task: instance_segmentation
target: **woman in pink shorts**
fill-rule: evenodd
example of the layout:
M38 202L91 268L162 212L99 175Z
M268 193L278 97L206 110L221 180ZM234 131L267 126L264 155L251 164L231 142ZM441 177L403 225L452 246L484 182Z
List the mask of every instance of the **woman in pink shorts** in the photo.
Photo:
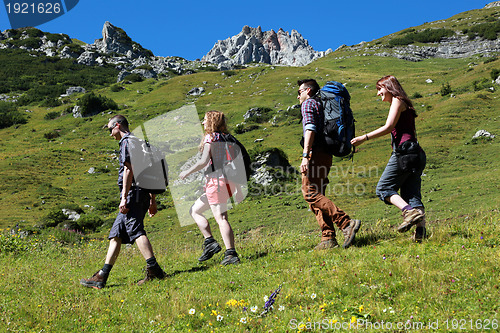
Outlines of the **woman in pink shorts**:
M222 174L221 164L225 159L226 150L222 134L228 134L224 113L217 111L210 111L205 114L203 123L205 134L200 145L200 150L202 154L200 160L187 170L180 173L180 179L184 179L190 174L206 168L205 175L205 193L199 197L190 209L190 213L205 238L202 255L198 260L202 262L211 258L215 254L221 251L221 247L213 237L209 223L203 214L206 210L211 209L215 219L217 221L226 249L221 265L236 264L240 262L238 255L235 250L234 241L234 233L228 221L227 206L228 199L237 191L237 187L232 182L227 180Z

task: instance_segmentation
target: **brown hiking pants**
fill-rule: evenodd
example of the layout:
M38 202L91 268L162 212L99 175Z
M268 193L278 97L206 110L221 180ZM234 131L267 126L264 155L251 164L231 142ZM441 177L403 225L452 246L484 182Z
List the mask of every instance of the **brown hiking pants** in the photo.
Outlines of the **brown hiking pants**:
M334 225L341 229L349 225L350 218L345 212L340 209L329 199L325 195L325 189L329 182L328 176L332 163L332 156L317 150L312 153L310 161L308 175L302 174L302 193L304 198L309 205L311 210L315 215L318 223L322 231L322 241L335 238L335 234Z

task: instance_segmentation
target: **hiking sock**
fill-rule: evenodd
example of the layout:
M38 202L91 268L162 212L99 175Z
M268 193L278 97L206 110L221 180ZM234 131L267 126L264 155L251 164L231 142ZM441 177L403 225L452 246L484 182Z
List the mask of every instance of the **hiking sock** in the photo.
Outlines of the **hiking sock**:
M100 271L100 275L107 277L109 274L113 266L113 265L108 264L104 264L103 268Z
M216 241L215 240L213 237L214 236L209 236L211 237L205 238L204 243L205 245L209 244Z
M405 205L407 206L403 207L404 208L400 210L403 212L406 210L408 210L408 211L414 208L410 205Z
M158 266L158 264L155 257L154 256L146 260L147 266L149 267L153 267Z

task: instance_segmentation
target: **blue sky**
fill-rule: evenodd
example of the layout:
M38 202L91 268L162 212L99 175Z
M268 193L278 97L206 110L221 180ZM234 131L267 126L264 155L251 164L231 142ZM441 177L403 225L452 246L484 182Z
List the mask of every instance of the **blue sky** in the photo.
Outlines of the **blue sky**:
M225 39L239 33L244 25L254 27L261 26L263 31L282 28L286 31L298 30L316 51L323 51L329 48L335 49L342 44L352 45L364 41L370 41L401 30L428 22L444 19L465 11L482 8L491 1L475 0L456 0L451 2L437 0L401 1L367 1L363 0L353 1L257 1L195 1L145 0L141 1L121 0L81 0L76 7L64 15L37 27L41 30L54 33L63 33L88 43L102 37L101 33L104 22L109 20L113 25L123 28L132 39L159 56L178 56L191 60L200 58L208 52L218 40ZM5 6L0 7L0 30L10 29Z

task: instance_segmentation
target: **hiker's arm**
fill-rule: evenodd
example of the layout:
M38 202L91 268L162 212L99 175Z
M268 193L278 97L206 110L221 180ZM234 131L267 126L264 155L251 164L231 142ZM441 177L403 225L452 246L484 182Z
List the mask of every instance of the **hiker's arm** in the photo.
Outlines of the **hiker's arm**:
M204 168L208 163L210 159L210 144L205 142L201 158L193 165L187 170L182 172L179 174L179 178L182 179L186 178L187 176L200 170Z
M149 216L151 217L155 216L155 215L157 212L157 204L155 199L156 195L156 194L151 193L150 196L151 196L149 210L148 208Z
M315 132L311 130L306 130L304 134L304 144L303 153L310 154L314 141L315 136ZM301 173L306 174L308 171L310 158L304 157L303 156L300 168L301 172Z
M369 140L384 136L388 134L393 130L397 123L401 114L402 109L406 107L404 103L398 99L394 98L391 105L387 119L385 125L375 130L352 139L351 142L355 147Z
M125 162L124 164L123 179L123 187L121 195L121 199L119 207L119 211L124 214L126 214L129 210L127 207L127 197L131 187L133 176L132 168L130 162Z

